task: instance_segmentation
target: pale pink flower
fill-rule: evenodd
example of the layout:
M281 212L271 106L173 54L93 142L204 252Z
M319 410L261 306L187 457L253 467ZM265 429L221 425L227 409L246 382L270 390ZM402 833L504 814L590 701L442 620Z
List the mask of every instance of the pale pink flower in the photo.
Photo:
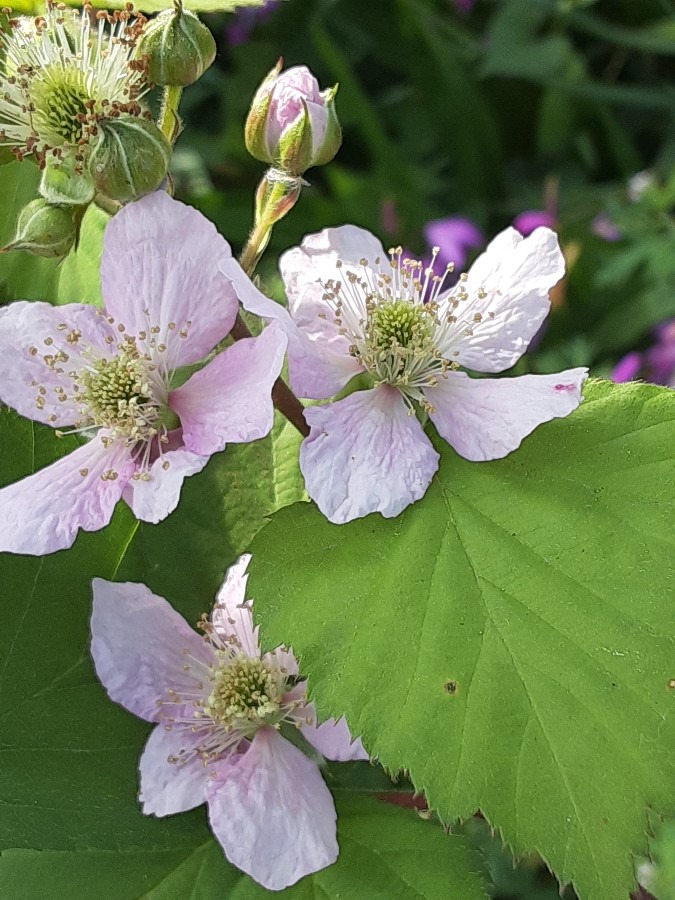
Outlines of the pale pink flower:
M82 446L43 470L0 490L0 551L40 555L71 546L79 529L94 531L108 524L117 501L123 496L139 519L157 523L177 507L183 478L200 471L213 453L223 450L227 443L252 441L269 433L274 418L270 391L282 365L287 339L278 327L264 330L260 337L236 342L175 389L172 382L175 370L201 361L230 331L238 311L237 297L217 266L232 255L227 243L201 214L159 191L131 204L114 216L106 228L100 273L105 310L77 303L57 307L41 302L17 302L0 309L0 398L22 415L60 430L78 432L88 439Z
M262 655L249 603L245 602L247 556L243 556L228 571L210 618L202 617L203 636L198 635L168 603L141 584L93 581L92 651L96 671L111 699L157 727L151 732L140 760L140 798L144 813L163 817L188 810L207 802L210 825L228 860L270 890L281 890L306 875L332 864L338 856L335 804L316 763L281 735L283 727L298 728L301 736L327 758L338 761L368 759L359 739L353 742L344 718L317 723L313 705L308 703L293 653L282 648Z
M301 446L300 463L308 493L328 519L339 524L378 510L385 517L397 516L407 505L423 496L438 466L439 457L414 413L417 406L430 417L438 432L461 456L474 461L497 459L513 451L540 423L567 415L579 405L587 369L578 368L551 375L528 375L497 380L469 378L459 366L490 374L508 370L521 357L549 311L548 292L564 275L564 262L555 233L541 227L525 240L513 227L501 232L454 286L446 290L443 275L403 257L399 249L386 254L378 240L362 228L345 226L305 237L302 245L287 252L280 261L291 312L260 294L233 259L221 264L246 309L282 324L289 338L289 369L291 385L299 396L326 400L341 391L356 374L368 376L372 387L304 412L311 431Z

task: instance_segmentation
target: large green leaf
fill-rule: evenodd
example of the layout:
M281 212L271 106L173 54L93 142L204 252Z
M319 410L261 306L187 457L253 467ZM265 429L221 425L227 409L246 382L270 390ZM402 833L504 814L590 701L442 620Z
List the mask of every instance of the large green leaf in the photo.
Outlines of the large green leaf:
M544 425L506 460L480 464L465 462L439 441L441 467L425 498L392 521L376 515L342 526L329 525L312 505L295 506L278 513L254 541L250 587L268 642L293 644L321 713L346 714L352 728L388 769L407 769L415 785L445 818L464 817L480 808L517 852L538 849L562 882L573 881L582 900L621 900L634 885L632 855L646 850L646 809L672 807L675 773L673 586L675 582L675 393L643 384L618 387L602 383L587 385L585 402L573 416Z
M290 900L313 900L318 897L334 900L481 900L487 897L463 838L445 835L439 827L421 821L415 814L359 797L342 797L338 802L338 830L341 852L337 863L283 892ZM41 852L13 850L0 854L0 895L17 900L89 900L93 895L104 900L175 900L188 897L200 900L260 900L271 895L225 862L221 849L211 838L203 842L172 850L123 852L82 850L76 853Z

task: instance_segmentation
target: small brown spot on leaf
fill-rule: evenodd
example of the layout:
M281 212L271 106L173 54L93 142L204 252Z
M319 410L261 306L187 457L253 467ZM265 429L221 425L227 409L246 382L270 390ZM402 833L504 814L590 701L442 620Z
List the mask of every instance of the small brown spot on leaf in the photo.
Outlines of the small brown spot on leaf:
M453 680L449 680L444 683L443 688L445 692L451 695L456 694L458 690L458 686L457 682Z

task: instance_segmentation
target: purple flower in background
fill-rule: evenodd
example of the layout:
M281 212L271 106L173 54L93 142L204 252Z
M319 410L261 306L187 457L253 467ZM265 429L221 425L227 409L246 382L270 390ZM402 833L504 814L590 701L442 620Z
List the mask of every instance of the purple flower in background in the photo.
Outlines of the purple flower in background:
M482 233L471 220L461 217L447 217L428 222L424 229L424 237L429 247L438 247L438 253L436 258L441 270L452 264L456 272L465 268L469 250L484 245L484 239ZM425 259L423 262L425 269L431 260Z
M619 241L622 237L622 233L620 230L605 213L600 213L591 221L591 231L597 236L607 241L612 242Z
M670 387L675 387L675 319L661 324L655 330L656 341L645 353L631 352L619 361L613 371L611 377L616 382L624 382L632 380L639 375L652 383L659 384Z
M140 800L145 814L161 817L179 813L207 803L210 826L228 860L270 890L281 890L302 878L333 863L338 855L335 805L316 762L281 735L281 725L297 728L309 744L329 759L339 761L368 759L360 740L353 741L344 718L316 724L316 710L306 699L304 681L298 681L298 667L294 655L281 647L263 655L245 596L249 556L243 556L228 571L210 618L204 616L200 624L205 635L197 634L166 600L151 593L144 584L93 581L92 638L91 651L96 671L111 699L146 721L156 723L140 758Z
M377 239L366 230L349 225L310 235L281 258L281 270L289 302L289 310L263 296L234 260L222 261L221 270L230 278L244 307L264 318L280 321L289 338L289 373L292 387L301 398L328 399L339 393L357 373L369 376L371 387L304 411L311 432L301 445L300 464L308 493L329 520L340 524L376 511L391 518L424 495L440 459L414 413L417 405L428 414L439 434L464 458L478 462L504 457L541 423L570 414L579 404L587 369L577 368L551 375L528 375L507 379L470 378L460 367L491 375L511 368L524 353L550 309L548 292L564 275L564 261L555 233L542 227L525 239L512 227L499 234L454 286L446 286L444 275L402 256L401 247L386 253Z
M538 227L546 227L551 229L555 229L555 219L552 214L544 210L526 210L516 216L512 223L515 228L525 237L529 235Z
M465 15L471 12L472 9L475 4L476 0L454 0L454 4L456 8L461 14Z
M244 8L240 8L229 20L225 30L227 42L232 46L238 46L246 43L255 27L270 18L278 5L279 0L267 0L261 6Z
M282 331L265 329L259 337L239 341L218 354L177 389L171 381L176 370L200 362L229 333L239 309L234 291L218 270L219 262L232 255L228 244L204 216L160 191L126 206L111 219L105 231L100 273L105 309L79 303L58 306L36 301L19 301L0 309L0 399L29 419L88 438L84 444L46 468L0 490L0 551L41 555L72 546L79 529L92 532L108 525L117 501L124 498L138 519L158 523L177 507L184 478L202 470L211 455L223 450L228 442L248 442L266 436L273 424L272 387L283 363L286 339Z

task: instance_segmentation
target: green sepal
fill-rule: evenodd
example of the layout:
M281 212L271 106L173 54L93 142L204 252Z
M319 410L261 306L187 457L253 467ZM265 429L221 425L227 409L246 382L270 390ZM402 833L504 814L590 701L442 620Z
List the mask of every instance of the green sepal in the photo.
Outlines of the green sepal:
M336 84L322 95L326 101L326 107L328 116L326 125L326 129L322 143L311 165L317 166L324 165L330 162L336 155L342 143L342 132L336 112L334 99L338 89L338 85Z
M73 207L52 204L41 198L37 198L26 205L21 211L18 218L15 237L2 251L22 250L41 257L55 259L63 259L76 244L80 224L75 220Z
M269 164L275 164L274 160L267 145L266 137L268 113L272 95L271 83L279 76L282 65L281 58L263 80L254 97L245 124L245 141L248 152L256 159Z
M313 163L313 134L310 116L306 101L302 100L303 111L292 125L283 132L279 142L279 154L278 165L283 171L295 176L302 175Z
M49 153L43 170L39 189L40 195L50 203L63 205L86 206L93 200L96 192L93 180L90 173L73 154L64 155L61 159Z

